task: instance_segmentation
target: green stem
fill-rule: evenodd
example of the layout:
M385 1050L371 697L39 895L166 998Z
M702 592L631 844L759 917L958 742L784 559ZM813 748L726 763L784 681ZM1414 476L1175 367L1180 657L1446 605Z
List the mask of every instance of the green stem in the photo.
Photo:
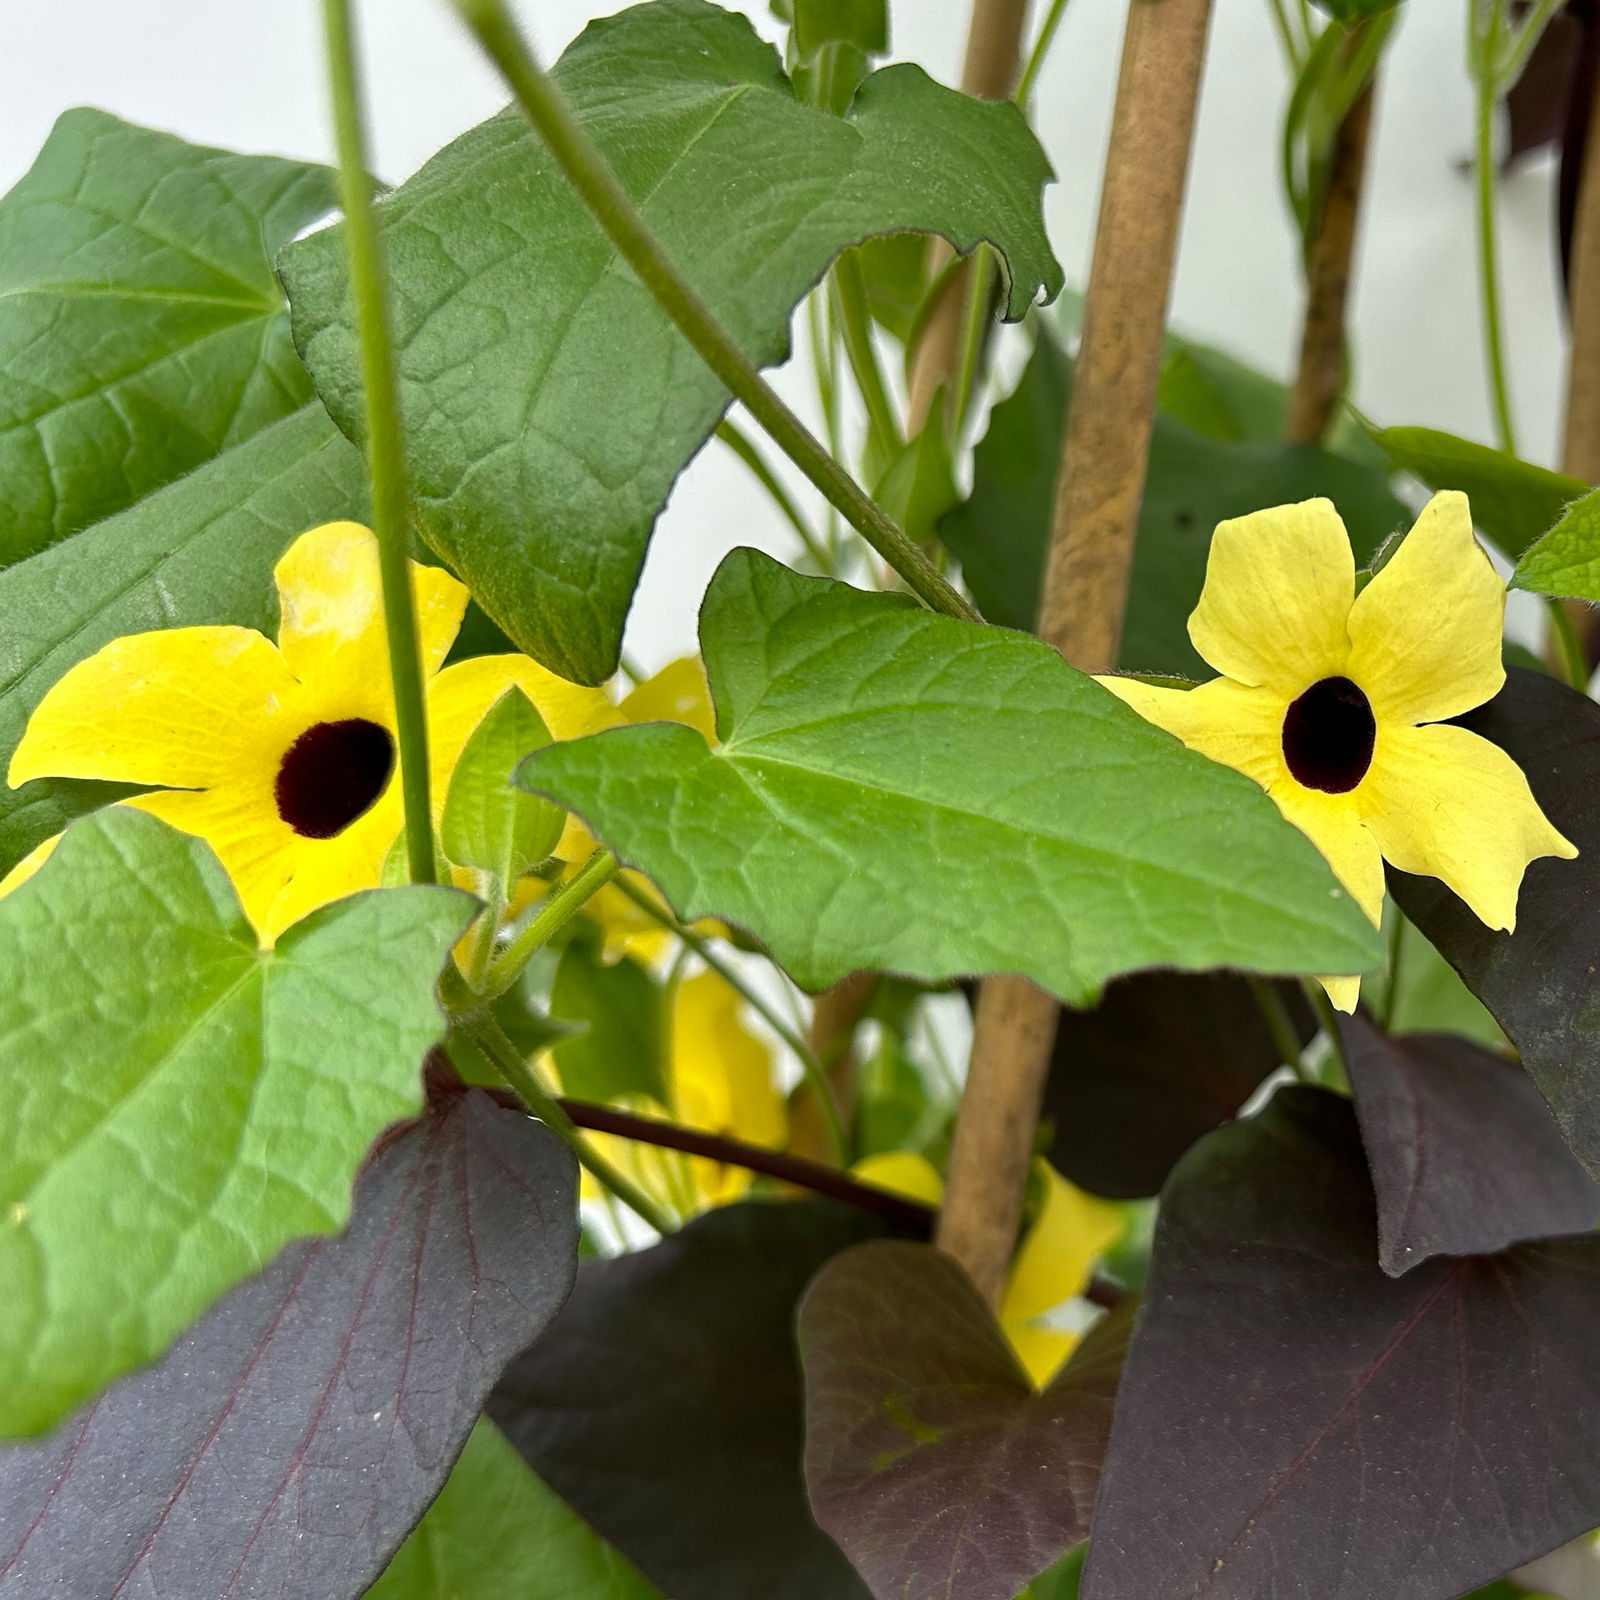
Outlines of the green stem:
M1498 447L1509 454L1517 453L1505 366L1499 296L1493 158L1493 117L1499 86L1495 69L1502 16L1502 0L1491 0L1482 37L1476 37L1476 10L1473 19L1475 47L1471 52L1476 97L1475 180L1482 322L1488 382Z
M767 492L793 528L807 552L825 575L832 576L832 566L828 553L818 540L793 499L756 447L731 420L724 418L717 428L716 436L733 451Z
M1254 975L1247 975L1247 980L1280 1057L1281 1064L1298 1072L1301 1050L1298 1034L1283 998L1273 983Z
M715 374L817 488L931 609L965 620L978 620L977 614L898 525L860 487L771 388L671 262L601 154L531 54L501 0L454 0L456 8L502 75L547 148L594 217L652 297Z
M437 882L432 830L425 703L407 536L408 499L403 456L398 386L393 361L383 244L376 225L368 167L360 84L348 0L323 0L322 10L338 162L338 182L362 368L373 527L377 539L410 877L416 884Z
M1561 599L1551 597L1546 602L1553 636L1566 677L1571 686L1581 692L1586 692L1590 675L1583 648L1565 604Z
M504 912L504 895L498 874L480 872L475 874L475 889L484 905L472 934L466 971L467 982L474 992L482 991L493 955L501 918Z
M1337 1067L1343 1084L1347 1087L1349 1083L1349 1076L1335 1009L1320 983L1313 979L1304 979L1303 988L1317 1019L1328 1039L1331 1057Z
M1404 941L1405 918L1396 905L1390 904L1393 920L1389 939L1388 956L1387 987L1379 1019L1380 1027L1386 1032L1390 1031L1397 1010Z
M594 852L574 876L551 891L534 914L489 967L485 980L478 992L486 999L495 999L510 988L534 954L545 946L555 934L580 912L585 903L619 871L619 861L609 850L602 847Z
M843 453L842 432L838 404L838 353L831 312L831 300L824 285L807 298L807 320L818 399L823 418L826 447L834 459L841 459ZM829 501L826 512L826 534L830 573L837 573L840 553L840 518L837 508Z
M616 1196L656 1232L665 1236L673 1231L673 1223L659 1206L600 1152L593 1147L552 1094L541 1083L536 1072L486 1010L458 1021L458 1028L534 1114L571 1148L579 1163L606 1189Z
M866 412L872 449L883 463L891 462L902 445L900 429L872 341L871 320L867 306L866 289L858 259L848 251L833 264L832 281L846 355Z
M760 994L744 982L741 976L715 953L707 940L656 904L649 896L625 879L618 879L616 887L647 915L676 936L750 1005L797 1058L821 1107L833 1157L841 1167L847 1165L847 1141L841 1113L824 1066L804 1040Z
M1066 9L1067 0L1052 0L1052 4L1041 25L1012 97L1013 101L1020 107L1026 108L1037 77L1050 51Z

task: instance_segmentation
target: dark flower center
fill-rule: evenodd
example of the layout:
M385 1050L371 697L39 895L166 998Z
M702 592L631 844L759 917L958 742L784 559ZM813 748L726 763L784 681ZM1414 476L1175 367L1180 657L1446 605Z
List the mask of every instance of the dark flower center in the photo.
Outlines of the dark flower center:
M314 724L297 738L283 757L273 790L279 816L301 836L316 839L333 838L368 810L382 793L394 766L394 742L388 730L366 719L355 718Z
M1345 793L1355 788L1367 773L1373 756L1376 726L1370 703L1360 687L1345 677L1331 677L1315 683L1289 705L1283 723L1282 746L1286 764L1295 779L1307 787L1330 793Z

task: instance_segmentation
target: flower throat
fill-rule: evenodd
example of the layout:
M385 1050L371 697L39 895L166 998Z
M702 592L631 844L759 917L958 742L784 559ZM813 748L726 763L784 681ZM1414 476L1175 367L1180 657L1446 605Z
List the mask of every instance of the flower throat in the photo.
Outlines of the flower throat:
M388 730L370 720L356 718L314 724L295 740L283 757L273 790L279 816L298 834L311 839L332 839L367 811L382 793L394 765L394 742Z
M1304 786L1328 793L1345 793L1355 788L1366 774L1372 762L1376 727L1371 705L1363 691L1347 677L1331 677L1315 683L1290 704L1283 720L1282 737L1283 755L1292 776Z

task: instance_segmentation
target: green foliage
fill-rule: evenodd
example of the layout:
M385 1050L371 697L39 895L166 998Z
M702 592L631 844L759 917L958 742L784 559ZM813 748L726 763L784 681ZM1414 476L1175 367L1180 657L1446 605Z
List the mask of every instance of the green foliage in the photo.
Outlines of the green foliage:
M360 459L314 403L126 511L0 574L0 758L8 763L33 709L64 671L117 637L163 627L231 622L271 631L275 625L272 568L293 536L317 523L365 513L366 493ZM81 780L40 779L14 790L0 783L0 871L10 867L73 818L127 791Z
M311 397L310 383L292 348L282 292L271 268L275 251L333 204L332 175L320 166L208 149L85 108L63 114L29 173L0 202L0 563L12 563L126 507L295 411Z
M575 938L562 953L550 994L550 1015L555 1023L573 1025L573 1035L557 1041L551 1055L564 1094L601 1103L620 1097L646 1096L662 1108L669 1106L664 1008L661 988L639 963L627 957L608 965L588 942Z
M980 971L1018 971L1077 1004L1117 972L1148 965L1355 972L1377 959L1376 936L1308 844L1248 779L1184 750L1036 641L935 616L904 601L798 576L752 551L736 551L718 570L702 612L702 642L723 744L713 752L691 730L661 724L622 729L546 749L525 764L522 780L579 813L616 851L659 883L681 916L720 915L749 929L803 987L819 989L856 968L884 968L934 980Z
M1529 463L1507 453L1433 429L1420 427L1392 427L1373 431L1372 437L1397 467L1410 472L1433 490L1458 489L1468 494L1477 526L1508 556L1516 560L1561 517L1569 503L1587 494L1590 486L1579 480Z
M1204 678L1213 674L1189 643L1186 622L1200 595L1212 530L1217 522L1269 506L1325 495L1334 500L1346 522L1360 563L1369 559L1386 537L1410 520L1379 471L1341 455L1277 438L1282 388L1204 346L1172 344L1161 399L1178 410L1157 413L1139 525L1133 575L1119 662L1127 670ZM944 541L961 560L964 578L986 619L1006 626L1031 629L1048 542L1062 427L1070 395L1072 362L1044 329L1014 393L993 408L987 433L975 451L972 495L939 524Z
M515 1596L517 1600L661 1600L660 1592L540 1481L493 1424L479 1422L440 1494L377 1583L367 1591L367 1600L469 1600L496 1595Z
M712 430L729 397L614 253L515 109L468 131L380 204L393 271L394 322L420 528L519 646L573 680L599 683L615 669L621 628L653 525L679 472ZM742 17L697 0L657 0L591 26L563 57L553 76L672 258L747 354L763 366L786 357L789 314L839 250L868 236L910 230L941 232L963 251L989 239L1007 264L1012 317L1061 280L1044 238L1039 197L1049 166L1015 107L963 98L905 64L872 75L843 119L797 102L775 55ZM324 231L283 254L297 340L331 413L349 433L359 432L360 384L339 230Z
M529 752L549 742L549 732L534 705L520 689L512 688L491 708L464 747L451 778L440 823L440 847L451 862L490 875L506 893L510 885L548 858L560 839L565 819L560 809L514 786L511 780L518 762Z
M1569 504L1553 527L1524 552L1511 581L1515 587L1547 595L1600 601L1600 491L1594 491Z
M205 1306L297 1235L335 1232L348 1217L350 1183L371 1139L386 1125L419 1109L421 1058L444 1030L431 985L467 916L464 896L437 887L375 892L321 911L289 931L270 954L259 949L227 879L205 846L136 811L114 807L75 826L39 873L0 903L0 964L10 976L0 998L0 1095L9 1110L0 1131L0 1294L8 1308L0 1345L0 1433L36 1433L122 1372L158 1354Z

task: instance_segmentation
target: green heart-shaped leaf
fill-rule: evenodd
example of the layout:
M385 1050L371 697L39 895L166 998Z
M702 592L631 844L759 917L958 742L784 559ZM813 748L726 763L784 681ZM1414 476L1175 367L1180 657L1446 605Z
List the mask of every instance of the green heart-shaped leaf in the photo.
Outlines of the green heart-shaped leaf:
M1185 749L1033 638L933 615L900 596L868 594L828 580L803 578L755 551L737 550L723 562L706 596L700 635L723 743L713 751L689 728L659 724L619 729L538 751L522 768L523 781L579 813L614 850L656 880L681 916L717 915L750 930L804 987L818 989L861 967L936 979L982 972L1020 972L1074 1004L1087 1003L1115 973L1146 966L1355 973L1377 963L1378 937L1308 842L1251 780Z
M206 845L136 811L115 806L75 825L40 871L0 903L0 967L9 975L0 996L0 1234L0 1434L36 1433L122 1372L157 1355L216 1298L298 1235L336 1232L349 1217L351 1180L375 1134L421 1105L421 1060L444 1031L433 983L466 918L466 896L430 886L368 893L326 907L291 929L271 952L261 951L225 875Z

